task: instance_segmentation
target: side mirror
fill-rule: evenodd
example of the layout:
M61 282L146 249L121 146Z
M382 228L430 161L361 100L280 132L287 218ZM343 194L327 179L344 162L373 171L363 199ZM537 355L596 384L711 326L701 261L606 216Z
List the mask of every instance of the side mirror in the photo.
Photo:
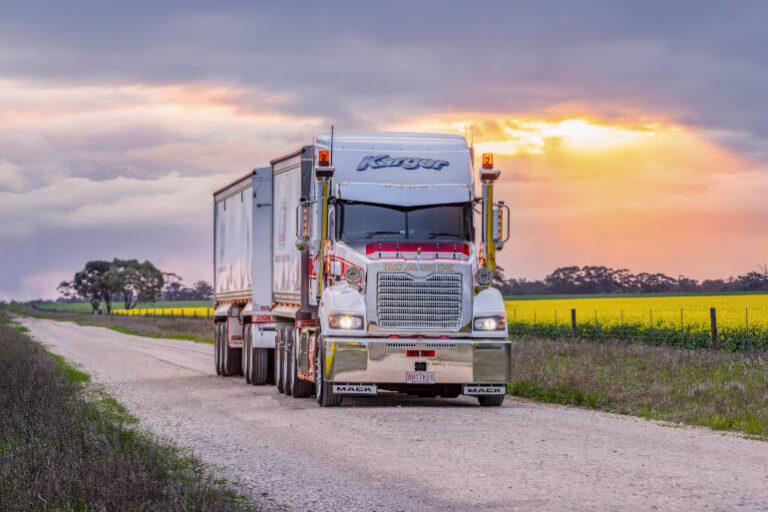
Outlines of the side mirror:
M297 203L296 212L296 248L300 251L305 251L309 249L309 243L311 234L312 218L312 202L308 201Z
M510 209L502 200L501 202L494 203L493 218L493 240L497 250L501 250L503 247L505 242L509 240L510 236L510 227L509 223Z

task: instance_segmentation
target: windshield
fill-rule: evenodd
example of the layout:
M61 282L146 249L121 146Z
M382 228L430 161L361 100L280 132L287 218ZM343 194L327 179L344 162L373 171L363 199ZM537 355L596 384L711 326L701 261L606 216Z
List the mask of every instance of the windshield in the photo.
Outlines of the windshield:
M389 206L378 204L347 201L336 202L337 228L337 238L344 240L401 240L406 239L429 240L461 240L470 241L472 237L471 227L472 211L469 203L424 206L407 208Z

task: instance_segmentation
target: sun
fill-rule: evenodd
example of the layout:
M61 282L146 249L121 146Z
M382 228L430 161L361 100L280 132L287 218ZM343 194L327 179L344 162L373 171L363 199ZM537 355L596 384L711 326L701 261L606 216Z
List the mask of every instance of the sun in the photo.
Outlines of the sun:
M441 119L419 120L409 123L409 129L450 131L465 134L469 141L473 142L476 153L487 152L502 155L540 155L554 151L565 151L571 153L591 153L608 151L643 143L653 139L660 133L675 129L660 123L618 122L601 121L585 117L570 117L558 119L540 119L524 117L502 117L474 116L468 115L468 119Z
M636 144L655 137L660 129L659 125L647 125L637 126L601 123L585 119L576 118L556 121L526 120L509 120L502 122L501 130L496 135L488 134L497 140L482 140L475 144L477 152L491 152L508 155L518 155L522 154L533 155L542 154L554 148L575 152L598 152Z

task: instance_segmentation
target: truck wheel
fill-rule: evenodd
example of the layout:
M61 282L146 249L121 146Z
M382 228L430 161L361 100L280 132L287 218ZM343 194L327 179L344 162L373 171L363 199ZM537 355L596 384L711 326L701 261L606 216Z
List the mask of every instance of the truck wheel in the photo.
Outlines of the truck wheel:
M227 338L226 329L223 330L224 335L222 341L222 376L231 376L238 375L241 370L241 364L242 348L229 348Z
M251 348L250 383L254 385L262 385L267 384L268 380L269 360L269 356L268 349L264 348Z
M316 357L315 366L316 370L315 385L315 392L318 403L323 407L339 406L342 402L343 396L333 393L332 388L330 383L325 383L323 379L324 377L324 362L325 358L324 349L322 345L322 339L318 339L320 347L316 352Z
M252 359L253 358L251 347L251 330L249 325L245 325L245 329L242 353L242 371L247 385L252 383L251 377Z
M268 372L267 375L267 380L266 384L270 384L272 385L276 384L275 375L275 357L276 349L266 349L267 353L268 360L267 367Z
M246 380L253 385L263 385L267 383L269 370L269 349L263 348L253 348L253 337L252 330L249 330L246 340L247 346L247 355L248 363L246 366Z
M477 396L480 406L502 406L503 402L506 395L500 394L502 395L495 395Z
M281 330L277 329L276 332L276 346L274 354L274 373L277 390L280 394L284 392L284 380L282 359L283 355L282 350L282 339Z
M291 341L288 337L289 329L282 329L282 336L283 341L282 346L282 365L283 387L284 393L287 395L292 395L292 386L293 376L291 371L292 367L292 358Z
M219 377L222 373L221 356L221 324L217 323L215 326L215 332L214 355L216 372Z
M293 349L292 352L292 376L293 378L291 387L294 398L302 398L309 397L312 392L312 383L303 379L299 378L298 373L300 353L300 349L297 331L294 329L289 329L289 338L291 341Z

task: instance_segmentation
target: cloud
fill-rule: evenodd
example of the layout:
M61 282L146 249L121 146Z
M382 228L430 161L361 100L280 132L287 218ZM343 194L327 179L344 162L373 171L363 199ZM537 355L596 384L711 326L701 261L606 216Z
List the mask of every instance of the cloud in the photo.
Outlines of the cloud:
M189 273L188 278L210 278L210 192L229 179L305 143L332 123L340 130L403 128L461 132L472 125L479 150L493 148L506 172L498 190L515 208L515 242L501 255L510 275L540 276L558 264L582 262L711 275L751 268L768 241L764 201L768 168L768 104L763 99L768 82L764 24L768 9L765 3L644 2L640 3L550 2L545 4L412 2L394 0L384 9L362 2L321 4L167 2L150 4L7 2L0 5L0 260L0 293L39 294L42 276L80 268L88 258L143 257Z
M21 167L4 159L0 159L0 191L6 190L15 191L21 190L24 186L26 182L23 176Z

